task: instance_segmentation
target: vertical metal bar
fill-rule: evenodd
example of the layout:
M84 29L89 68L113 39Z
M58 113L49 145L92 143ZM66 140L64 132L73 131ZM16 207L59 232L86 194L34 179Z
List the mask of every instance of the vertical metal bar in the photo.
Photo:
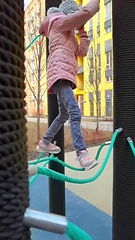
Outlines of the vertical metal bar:
M52 213L60 214L61 215L65 215L65 183L61 181L50 179L49 180L49 211ZM58 114L58 107L57 102L56 95L52 94L48 94L48 125L50 126L52 122ZM58 146L60 146L61 150L61 152L57 155L60 160L64 161L64 125L60 130L58 134L55 136L54 141L56 141ZM64 173L64 167L58 163L53 161L49 163L49 168L61 173ZM61 0L57 0L55 1L51 0L47 0L46 3L46 11L51 7L58 7L61 2ZM48 41L47 39L46 55L48 56Z
M113 167L114 167L113 180L113 240L128 240L126 239L135 240L135 172L135 158L133 154L127 141L127 137L131 137L135 144L135 34L135 1L133 0L123 1L125 0L113 0L112 4L113 8L113 41L114 63L114 129L121 127L123 128L123 132L119 135L116 141L114 148L114 158Z

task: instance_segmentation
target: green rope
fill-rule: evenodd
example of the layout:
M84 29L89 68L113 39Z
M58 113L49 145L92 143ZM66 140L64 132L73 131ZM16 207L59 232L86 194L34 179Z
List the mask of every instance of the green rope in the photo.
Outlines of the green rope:
M85 232L70 222L68 222L68 225L65 233L70 239L75 240L92 240L92 238Z
M102 149L105 145L105 143L102 143L97 152L95 159L98 160L99 156L100 153Z
M50 157L46 158L42 158L38 161L34 161L29 164L30 165L34 164L32 165L34 165L38 163L41 163L48 160L49 161L55 161L62 165L63 166L68 168L72 170L79 171L84 171L84 168L76 168L72 166L71 166L64 162L58 159L58 157L54 157L53 153Z
M32 176L29 180L29 186L37 179L38 175L37 173L36 175ZM36 161L33 161L37 163L34 163L36 164L40 163L40 158L45 154L43 153L42 152ZM49 160L50 162L49 158L46 158L46 162L41 166L44 167L48 164ZM33 164L33 163L34 162L30 162L29 165Z
M37 39L38 38L40 37L40 34L38 35L31 41L27 47L25 47L25 52L28 48L32 47L31 46Z
M69 177L67 177L67 176L60 173L58 173L52 170L43 168L41 167L37 167L37 174L40 174L45 175L53 179L59 180L61 181L65 181L70 183L83 184L91 182L95 180L100 176L104 169L108 161L110 155L116 138L118 133L118 131L115 131L112 137L112 139L106 155L104 160L100 168L94 176L90 178L86 179L77 179Z
M41 163L45 161L47 161L53 158L54 158L51 154L49 157L41 158L41 154L39 157L39 160L36 160L28 163L28 165L35 165Z
M129 136L127 139L130 147L135 157L135 148L132 140Z
M72 170L79 171L84 171L84 168L76 168L72 166L71 166L64 162L58 159L58 157L54 157L54 155L52 154L47 158L42 158L41 154L39 157L40 158L35 161L33 161L27 164L32 165L33 165L44 162L44 161L48 161L48 160L52 161L56 161L63 166L68 168ZM98 160L100 153L102 149L106 144L104 143L102 143L97 152L95 159Z
M39 175L37 174L33 176L29 179L29 186L34 182ZM41 166L44 167L47 165L50 160L47 161Z

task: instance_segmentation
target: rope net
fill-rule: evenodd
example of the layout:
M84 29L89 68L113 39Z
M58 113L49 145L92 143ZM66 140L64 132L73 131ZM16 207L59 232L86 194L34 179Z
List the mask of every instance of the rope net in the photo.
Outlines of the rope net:
M30 239L30 233L29 228L23 225L22 224L23 217L26 207L28 207L28 178L27 163L26 130L25 110L24 109L25 105L24 96L25 98L24 87L24 49L23 4L23 0L0 0L0 239L5 240L9 239L24 240Z

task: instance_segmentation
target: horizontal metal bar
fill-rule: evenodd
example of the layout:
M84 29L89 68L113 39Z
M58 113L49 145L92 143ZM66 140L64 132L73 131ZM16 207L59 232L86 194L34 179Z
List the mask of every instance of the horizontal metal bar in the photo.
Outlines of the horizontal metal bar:
M115 130L119 133L123 131L123 128L122 129L121 127Z
M35 165L32 165L28 166L29 177L30 176L32 176L37 174L37 166Z
M111 141L107 141L106 140L105 145L110 145Z
M129 137L127 137L127 141L130 143L131 142L133 142L131 138Z
M68 223L66 218L62 216L50 213L46 213L34 210L28 208L25 213L24 216L23 224L27 225L27 226L36 228L51 232L57 233L58 234L64 234L66 230Z

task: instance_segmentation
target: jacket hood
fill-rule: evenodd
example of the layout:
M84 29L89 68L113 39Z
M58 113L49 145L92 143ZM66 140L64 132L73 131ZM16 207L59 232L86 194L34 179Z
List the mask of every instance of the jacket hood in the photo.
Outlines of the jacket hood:
M50 13L49 15L48 13L48 17L47 15L43 22L43 24L44 36L49 37L50 30L53 22L61 17L63 17L63 13Z

